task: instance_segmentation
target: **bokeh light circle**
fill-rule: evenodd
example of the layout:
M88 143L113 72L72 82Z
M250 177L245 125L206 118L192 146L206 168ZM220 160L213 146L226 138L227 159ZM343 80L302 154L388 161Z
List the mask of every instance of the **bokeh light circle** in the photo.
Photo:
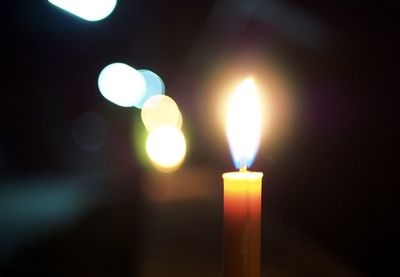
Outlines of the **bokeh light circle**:
M155 73L149 70L145 69L142 69L138 70L142 75L145 80L146 84L146 89L144 95L142 99L137 105L138 108L142 108L145 102L151 97L155 95L165 94L165 86L161 78Z
M181 128L182 124L182 116L177 105L173 99L165 95L156 95L149 98L144 104L142 108L141 114L142 120L146 128L149 132L158 127L164 125L170 125L174 126L179 129Z
M144 77L135 69L123 63L114 63L105 67L101 72L98 79L98 86L101 93L106 99L113 103L123 107L128 107L137 106L141 102L146 90L146 83Z
M88 21L98 21L103 19L107 17L114 10L118 0L47 0L52 4L68 12Z
M186 141L184 136L180 129L170 125L163 125L152 130L149 134L146 143L146 150L150 159L155 167L163 171L172 171L178 168L184 159L186 152Z

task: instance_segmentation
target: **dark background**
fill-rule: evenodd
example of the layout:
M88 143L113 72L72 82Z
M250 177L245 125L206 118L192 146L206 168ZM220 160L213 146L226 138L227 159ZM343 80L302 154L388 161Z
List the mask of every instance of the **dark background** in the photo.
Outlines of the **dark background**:
M255 72L258 78L267 80L273 71L286 86L280 95L285 112L274 118L275 138L263 144L252 170L264 171L263 210L263 268L265 276L393 276L396 256L392 251L397 237L392 226L397 220L395 168L395 138L391 129L398 127L396 93L397 67L395 63L397 24L394 7L376 2L273 1L138 1L120 0L112 15L99 22L87 22L56 9L46 1L11 1L2 8L2 59L0 163L0 266L3 276L42 275L55 276L221 276L222 258L222 202L221 173L233 169L227 145L215 123L213 100L218 92L218 85L233 76ZM117 107L103 98L97 89L97 77L103 66L119 61L138 68L148 68L161 76L171 97L175 99L183 113L185 130L190 148L184 167L171 174L157 173L140 154L138 138L143 130L138 109ZM107 133L105 144L95 151L86 151L75 142L72 134L77 118L87 112L95 112L105 122ZM89 128L88 140L96 140L98 130Z

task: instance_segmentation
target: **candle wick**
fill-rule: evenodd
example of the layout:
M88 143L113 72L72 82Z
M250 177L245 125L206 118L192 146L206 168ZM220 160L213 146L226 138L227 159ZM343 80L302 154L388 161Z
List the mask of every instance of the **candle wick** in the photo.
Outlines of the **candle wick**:
M247 170L247 166L244 166L240 168L240 172L246 172Z

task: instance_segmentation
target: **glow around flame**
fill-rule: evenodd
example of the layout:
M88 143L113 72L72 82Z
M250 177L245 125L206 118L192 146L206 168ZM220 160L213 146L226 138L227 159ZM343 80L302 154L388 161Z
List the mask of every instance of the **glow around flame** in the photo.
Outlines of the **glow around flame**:
M249 78L243 81L233 94L229 104L226 125L226 130L229 143L230 149L236 168L250 167L255 158L259 146L261 135L261 112L260 99L258 98L256 88L253 79Z

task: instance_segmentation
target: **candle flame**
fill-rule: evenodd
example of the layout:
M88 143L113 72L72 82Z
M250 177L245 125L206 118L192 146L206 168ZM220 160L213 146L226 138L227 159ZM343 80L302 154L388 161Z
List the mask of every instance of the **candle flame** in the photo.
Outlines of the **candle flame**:
M259 146L261 135L261 113L260 100L258 97L255 84L252 78L246 78L239 86L232 95L228 108L228 113L226 123L226 130L230 148L233 160L237 169L247 168L251 165L255 158Z

